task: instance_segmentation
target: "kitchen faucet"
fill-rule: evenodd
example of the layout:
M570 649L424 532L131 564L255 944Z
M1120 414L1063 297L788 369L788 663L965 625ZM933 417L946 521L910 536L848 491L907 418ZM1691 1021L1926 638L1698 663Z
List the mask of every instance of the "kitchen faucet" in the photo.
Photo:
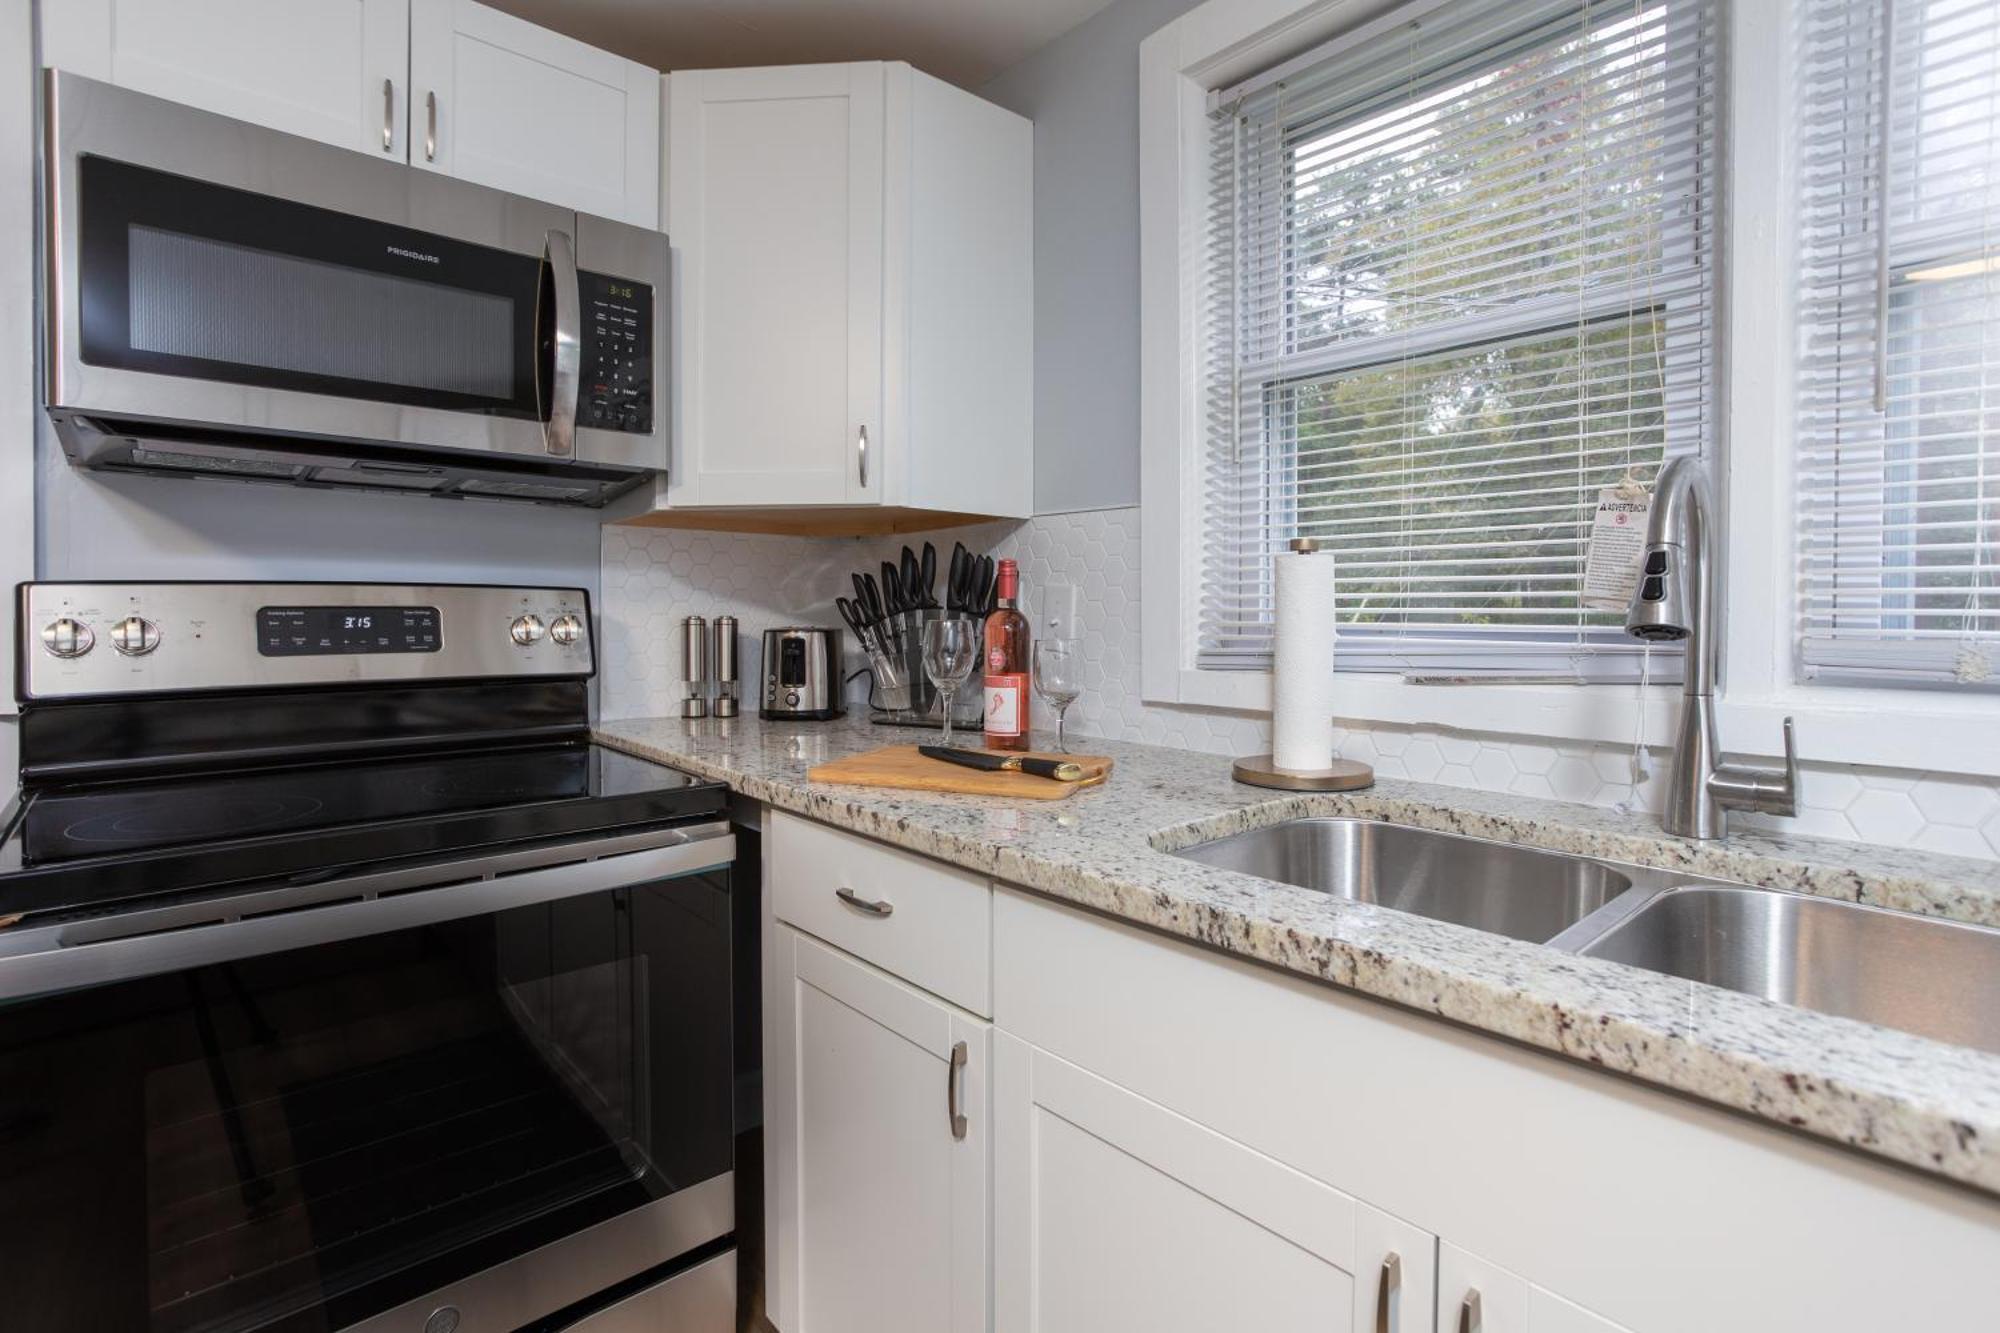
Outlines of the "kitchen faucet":
M1669 834L1702 839L1723 837L1730 808L1791 816L1796 814L1799 777L1792 718L1783 720L1784 762L1782 769L1720 761L1716 736L1714 686L1718 653L1714 565L1713 502L1707 476L1699 459L1681 456L1666 463L1659 473L1649 518L1643 571L1626 617L1626 633L1649 642L1685 642L1683 701L1662 824Z

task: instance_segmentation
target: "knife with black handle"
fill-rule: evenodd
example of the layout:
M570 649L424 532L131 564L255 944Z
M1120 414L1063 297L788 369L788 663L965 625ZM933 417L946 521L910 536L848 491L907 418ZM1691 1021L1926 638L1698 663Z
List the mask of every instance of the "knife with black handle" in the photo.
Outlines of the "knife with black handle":
M1081 781L1086 775L1082 765L1071 762L1016 755L1003 755L989 752L946 748L941 746L919 745L919 753L925 757L985 771L1013 771L1063 782Z

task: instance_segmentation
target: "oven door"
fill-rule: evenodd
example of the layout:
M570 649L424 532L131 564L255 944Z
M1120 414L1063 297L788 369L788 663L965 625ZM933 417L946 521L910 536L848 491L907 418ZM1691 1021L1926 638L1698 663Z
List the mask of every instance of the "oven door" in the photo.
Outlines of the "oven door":
M53 71L48 75L48 406L58 416L193 424L208 429L567 459L572 456L584 334L574 212Z
M726 1248L732 1226L731 837L721 825L628 852L411 889L359 880L301 887L302 907L251 894L232 900L241 916L189 924L177 908L125 934L100 919L62 944L43 935L0 957L0 1031L0 1266L7 1274L7 1323L40 1330L210 1330L422 1327L431 1311L450 1304L468 1328L516 1327L620 1284L702 1266ZM44 957L70 954L66 975Z

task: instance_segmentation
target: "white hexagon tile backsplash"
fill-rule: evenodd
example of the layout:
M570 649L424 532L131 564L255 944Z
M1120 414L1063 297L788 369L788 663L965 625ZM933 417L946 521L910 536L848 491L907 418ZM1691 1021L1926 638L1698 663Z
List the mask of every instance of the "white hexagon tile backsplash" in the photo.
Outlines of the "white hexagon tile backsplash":
M1139 510L1121 507L893 538L805 539L612 526L604 528L600 705L605 718L665 714L678 710L678 621L687 614L738 616L743 633L743 679L755 681L759 632L779 623L839 624L832 598L849 593L849 575L930 536L944 561L956 539L972 549L1019 560L1032 612L1036 590L1062 578L1080 588L1085 688L1069 714L1075 734L1163 744L1227 755L1269 750L1269 716L1148 704L1139 699ZM1635 779L1631 746L1549 741L1492 733L1343 721L1336 738L1342 756L1371 763L1383 775L1652 811L1666 756L1650 755L1651 776ZM2000 780L1950 774L1806 763L1800 817L1789 820L1737 817L1807 833L2000 859Z

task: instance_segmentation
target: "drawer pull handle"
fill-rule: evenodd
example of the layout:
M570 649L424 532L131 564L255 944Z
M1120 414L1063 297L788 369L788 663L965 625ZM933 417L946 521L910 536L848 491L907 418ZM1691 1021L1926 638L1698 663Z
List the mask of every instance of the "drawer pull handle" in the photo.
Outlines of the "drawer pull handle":
M1401 1266L1399 1254L1391 1250L1383 1259L1379 1276L1374 1327L1375 1333L1392 1333L1390 1306L1399 1294L1401 1281Z
M893 905L885 900L872 901L861 898L851 889L843 887L836 890L836 896L843 902L860 911L873 916L885 918L893 913Z
M1459 1333L1482 1333L1483 1323L1480 1292L1474 1288L1467 1291L1460 1309L1457 1328Z
M956 1140L964 1140L968 1130L968 1119L959 1109L959 1089L962 1073L968 1061L967 1044L963 1041L958 1041L952 1046L947 1075L947 1099L948 1119L952 1136Z

